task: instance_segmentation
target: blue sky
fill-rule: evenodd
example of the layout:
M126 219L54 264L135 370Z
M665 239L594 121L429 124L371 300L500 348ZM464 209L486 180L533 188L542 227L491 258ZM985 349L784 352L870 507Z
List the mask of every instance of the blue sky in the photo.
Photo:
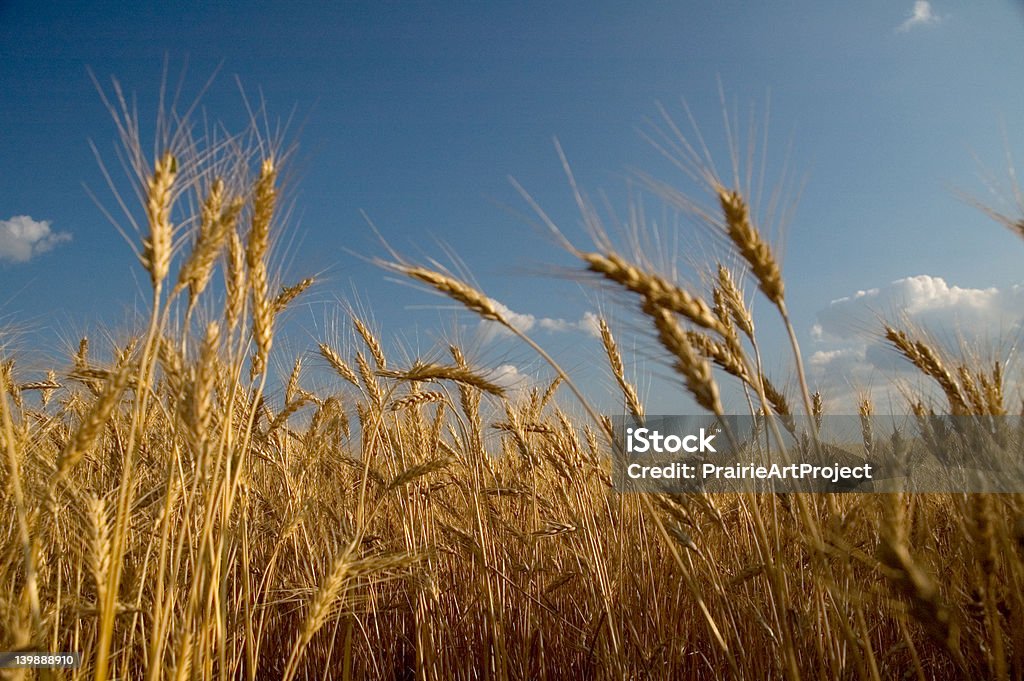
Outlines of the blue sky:
M581 330L553 330L538 319L577 321L598 302L620 318L620 343L637 350L639 379L656 403L675 405L650 337L630 335L640 327L592 289L542 273L572 262L521 216L529 211L506 178L515 176L577 243L586 244L552 141L557 136L588 191L606 190L619 211L624 209L624 181L635 167L669 181L681 180L638 134L661 101L683 123L683 97L724 165L719 80L730 105L744 117L753 107L761 121L770 96L768 178L785 163L804 184L796 214L785 230L785 271L791 308L808 359L816 352L823 372L833 358L868 384L878 380L866 344L830 324L829 309L855 303L912 310L924 295L929 318L947 322L967 310L1003 333L1020 319L1024 244L956 197L957 190L990 199L978 174L986 169L1005 179L1006 151L1024 154L1024 9L1019 3L823 2L369 3L30 3L0 0L0 319L29 326L31 343L50 347L141 308L145 288L129 249L82 186L110 201L88 140L109 160L115 159L115 129L87 73L90 67L104 85L114 76L137 95L143 117L154 112L165 58L173 81L184 70L186 99L219 67L220 71L201 103L209 116L236 127L246 116L235 75L251 98L263 93L271 119L292 117L294 218L281 260L285 279L324 275L312 303L293 316L287 349L303 350L331 326L335 297L361 301L389 337L400 338L414 352L425 350L457 321L441 300L389 282L383 273L351 253L379 256L381 249L359 213L365 211L393 246L413 256L442 256L449 243L488 293L519 313L535 315L531 331L573 369L598 361L598 346ZM488 361L536 371L528 351L504 348L483 353ZM818 380L839 390L851 380L822 373ZM769 364L785 378L787 364L778 348ZM779 335L767 316L762 324L770 342ZM611 388L598 374L592 384Z

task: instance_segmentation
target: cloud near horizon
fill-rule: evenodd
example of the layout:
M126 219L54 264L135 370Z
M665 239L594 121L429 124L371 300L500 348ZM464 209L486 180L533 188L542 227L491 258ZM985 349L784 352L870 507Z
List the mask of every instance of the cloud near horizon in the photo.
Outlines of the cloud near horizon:
M940 277L920 275L900 279L883 287L859 291L852 295L833 301L817 314L817 321L811 329L815 350L809 359L811 377L826 395L845 406L859 391L871 389L877 405L885 393L898 398L898 393L890 392L901 379L918 378L916 371L881 338L883 321L896 327L919 331L958 358L961 348L969 352L977 352L983 360L988 360L988 353L1007 349L1006 344L1015 344L1024 328L1024 285L1015 285L1005 288L965 288L949 284Z
M916 0L910 14L906 20L897 27L897 33L905 33L915 28L939 23L943 18L936 14L928 0Z
M19 215L0 221L0 262L24 263L41 254L51 250L61 243L72 240L69 232L56 232L51 229L51 222L47 220L36 220L26 215Z

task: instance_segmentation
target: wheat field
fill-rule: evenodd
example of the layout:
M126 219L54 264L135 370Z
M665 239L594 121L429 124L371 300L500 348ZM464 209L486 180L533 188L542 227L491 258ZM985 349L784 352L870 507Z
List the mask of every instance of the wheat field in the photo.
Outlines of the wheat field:
M21 368L36 362L13 351L0 356L0 442L5 480L0 499L7 522L0 543L0 650L80 651L83 664L75 670L5 670L5 678L158 679L1007 679L1024 677L1024 502L1018 495L620 494L611 482L612 427L567 373L484 292L450 273L391 254L379 265L464 306L467 312L502 326L552 368L551 384L513 395L456 345L426 359L398 362L384 350L391 345L368 321L352 316L345 343L320 338L298 357L281 357L275 343L277 322L316 281L281 285L271 259L282 219L280 177L288 158L282 146L249 133L212 142L193 138L184 124L163 137L152 157L143 152L137 119L113 102L139 204L126 203L127 233L151 288L151 306L125 343L82 342L65 363L42 375ZM596 239L592 250L569 245L582 277L615 291L648 330L685 391L710 415L724 415L721 384L741 386L752 414L776 415L783 430L813 434L824 396L810 392L790 318L779 255L759 227L743 189L703 167L708 221L732 256L709 264L705 290L688 287ZM942 400L908 396L907 413L925 419L936 412L983 419L1013 412L1003 365L955 357L896 321L875 331L937 388ZM780 322L789 332L795 381L774 385L763 372L756 327ZM642 421L646 409L609 324L600 321L600 341L625 412ZM864 396L864 447L871 450L873 402ZM330 390L308 388L313 370L331 374ZM581 191L575 191L585 220L597 220ZM269 373L281 364L293 367L280 381Z

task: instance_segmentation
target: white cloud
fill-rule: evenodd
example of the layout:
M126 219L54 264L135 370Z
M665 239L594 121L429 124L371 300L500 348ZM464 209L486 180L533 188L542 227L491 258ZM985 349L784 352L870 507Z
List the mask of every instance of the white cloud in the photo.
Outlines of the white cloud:
M577 328L575 324L564 319L558 318L543 318L538 321L538 326L545 330L555 332L564 332Z
M492 371L488 378L494 383L507 390L516 390L529 388L533 384L534 380L531 376L520 371L515 365L509 364L505 364L499 366Z
M908 17L896 30L900 33L905 33L917 27L937 24L942 18L934 12L930 2L927 0L917 0L914 4L911 12Z
M855 391L871 388L885 392L893 386L893 381L916 375L915 371L881 338L883 321L902 328L920 329L955 354L961 343L968 349L999 349L999 344L1014 340L1024 326L1024 286L1016 285L1004 288L965 288L949 284L940 277L921 275L901 279L883 287L859 291L850 296L835 300L825 309L819 312L811 333L815 350L809 359L811 375L824 391L849 398Z
M1001 290L996 288L978 289L949 285L943 278L920 275L897 280L885 287L858 291L853 295L832 301L826 309L819 312L811 334L820 341L849 338L859 332L878 333L881 319L897 321L896 317L905 318L914 324L928 328L935 327L936 332L983 333L994 331L990 326L1011 321L1017 323L1024 314L1024 287L1017 285Z
M0 220L0 262L22 263L50 250L59 244L71 240L71 235L66 232L52 232L50 221L38 221L28 216L12 216L9 220Z
M572 321L560 318L537 317L528 313L520 313L495 300L491 300L492 304L515 329L523 333L536 329L557 333L576 331L580 331L598 337L597 314L587 311L579 321ZM480 327L481 336L484 341L488 341L496 337L507 335L508 331L499 325L489 321L482 321Z
M596 338L600 336L598 317L597 313L587 311L579 321L571 321L559 318L543 318L538 320L537 325L542 329L553 332L564 332L577 331L585 333Z
M584 313L583 317L578 323L579 329L596 338L600 338L599 317L596 313L588 311Z
M848 349L836 349L838 350L818 351L814 352L809 359L811 367L827 367L837 362L854 355L855 351Z
M491 300L492 304L507 321L516 329L524 333L528 332L537 324L537 319L534 315L527 313L519 313L512 310L503 304L495 300Z

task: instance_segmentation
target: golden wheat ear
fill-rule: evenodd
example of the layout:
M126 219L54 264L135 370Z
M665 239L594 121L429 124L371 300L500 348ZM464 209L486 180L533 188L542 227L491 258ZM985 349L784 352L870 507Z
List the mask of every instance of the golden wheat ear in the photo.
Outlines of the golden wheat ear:
M752 314L744 301L744 297L735 280L730 270L720 263L717 268L717 276L719 285L723 298L723 302L736 325L750 340L754 340L754 322Z
M172 254L173 240L173 228L170 218L173 201L173 189L178 170L177 160L169 150L155 163L153 173L147 182L146 213L149 224L149 235L143 242L142 262L150 275L153 288L158 289L168 274Z
M226 262L224 271L225 287L226 293L224 307L224 312L226 327L232 333L241 319L245 303L245 296L247 289L247 281L245 267L245 252L240 238L236 230L232 229L228 232Z
M448 380L475 388L498 397L505 397L505 389L480 375L466 368L458 366L445 366L434 364L417 362L409 369L405 371L393 370L377 370L376 375L406 381L429 381Z
M260 259L250 271L250 286L252 294L252 333L256 346L256 350L253 356L251 371L252 376L263 374L266 369L267 361L273 340L273 325L275 314L272 303L269 297L269 287L267 269L264 261Z
M450 276L429 269L400 265L396 265L399 271L411 278L426 284L443 294L461 303L468 309L478 314L481 318L509 325L493 301L477 289Z
M57 465L57 478L61 479L66 477L70 470L80 462L87 452L91 450L102 435L130 380L134 375L134 367L126 364L113 373L109 378L105 388L69 441L61 453Z
M635 386L626 379L620 350L605 319L600 317L598 321L601 340L613 375L623 395L627 409L636 421L640 423L644 423L644 408L639 398ZM553 388L558 387L554 382L548 392L553 392ZM547 401L547 394L542 403Z
M358 317L352 314L351 318L354 326L357 332L364 342L373 358L378 370L382 370L387 369L387 361L380 341L363 321Z
M341 377L359 388L359 380L355 373L335 350L325 343L319 343L319 351L321 355L335 371Z
M675 357L674 367L683 377L687 388L699 405L713 414L720 415L724 414L717 385L712 374L710 364L698 355L686 333L671 310L657 305L648 300L643 305L643 311L653 322L657 331L658 339L662 346Z
M724 216L724 221L727 234L740 254L746 261L765 296L776 305L781 305L784 300L784 286L780 267L770 246L751 222L749 207L741 194L736 191L731 191L719 186L716 191Z
M301 295L315 283L315 277L307 277L290 286L282 286L280 291L273 301L271 306L276 316L285 310L293 301Z
M939 353L935 348L922 340L912 340L906 332L884 325L884 338L901 354L925 375L931 378L939 385L946 397L953 415L964 415L970 412L967 401L961 388L950 371L941 360Z
M211 275L216 261L228 238L229 231L233 231L238 218L245 203L242 197L228 198L223 178L216 178L210 187L202 204L200 213L201 217L200 224L192 250L179 271L175 294L187 286L189 294L189 309L193 308L206 287Z
M259 176L255 183L253 194L253 205L252 216L246 254L246 264L251 269L256 268L258 263L263 260L269 245L270 231L278 196L275 184L277 179L277 168L272 157L263 160Z
M722 323L703 299L668 281L659 275L645 271L629 263L616 253L584 253L580 255L590 271L599 274L606 279L638 295L643 299L658 307L664 308L682 316L694 324L723 336L728 335L728 328Z

